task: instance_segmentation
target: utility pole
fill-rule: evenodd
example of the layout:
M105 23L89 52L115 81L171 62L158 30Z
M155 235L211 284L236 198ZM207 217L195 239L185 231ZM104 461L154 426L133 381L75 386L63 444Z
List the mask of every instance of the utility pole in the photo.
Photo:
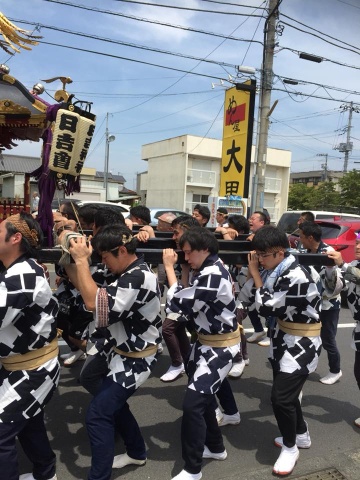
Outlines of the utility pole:
M105 150L104 171L104 182L103 186L105 190L105 199L106 203L108 200L108 196L109 164L109 143L110 143L115 140L115 136L113 135L109 135L108 122L109 117L109 113L106 113L106 119L105 140Z
M105 149L104 170L104 178L103 187L105 190L105 201L107 201L108 191L108 178L109 158L109 142L108 140L109 136L108 123L109 117L109 113L106 113L106 119L105 140Z
M315 156L324 157L325 157L325 164L322 164L321 167L323 168L324 172L323 177L323 181L327 181L328 179L328 154L318 154Z
M253 192L256 196L255 210L262 210L264 206L265 177L268 134L270 110L271 94L273 79L273 61L275 44L276 24L278 13L278 7L282 0L270 0L269 5L269 14L266 20L264 28L264 37L263 58L261 74L259 108L259 120L258 143L255 166L256 168L257 185L256 192Z
M346 128L347 134L347 138L346 143L341 143L334 148L340 152L344 153L344 158L343 173L347 173L348 167L349 154L353 148L353 142L349 141L351 140L352 116L353 112L359 113L360 107L357 105L354 106L353 102L350 102L350 104L342 105L341 107L344 111L349 110L348 124Z

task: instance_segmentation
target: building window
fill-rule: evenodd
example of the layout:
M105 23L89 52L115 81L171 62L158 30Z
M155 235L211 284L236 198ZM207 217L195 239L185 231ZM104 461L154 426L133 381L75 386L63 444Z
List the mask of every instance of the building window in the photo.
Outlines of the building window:
M199 194L193 194L193 203L204 204L208 205L208 199L209 195Z

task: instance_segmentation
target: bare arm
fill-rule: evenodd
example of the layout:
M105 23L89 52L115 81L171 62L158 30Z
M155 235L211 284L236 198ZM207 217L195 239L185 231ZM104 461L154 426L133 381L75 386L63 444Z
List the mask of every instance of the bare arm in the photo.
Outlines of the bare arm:
M248 255L248 266L249 278L253 277L255 287L260 289L263 285L263 284L259 271L259 264L257 256L255 251L251 251Z
M170 287L176 283L177 283L177 280L175 271L174 266L177 262L178 258L178 256L174 250L169 248L163 250L163 262L165 269L168 281Z
M87 309L91 311L96 311L96 298L98 287L92 277L89 266L88 260L91 255L92 251L91 245L87 246L85 237L79 237L76 239L70 239L70 253L75 262L76 268L76 275L72 271L76 284L74 284L80 292Z

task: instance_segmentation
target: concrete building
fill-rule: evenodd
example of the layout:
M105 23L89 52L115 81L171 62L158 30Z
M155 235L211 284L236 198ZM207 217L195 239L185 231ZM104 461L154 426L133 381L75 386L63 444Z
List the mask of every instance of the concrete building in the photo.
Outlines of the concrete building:
M142 146L142 159L148 162L148 171L138 174L138 186L137 191L141 196L142 200L149 208L156 207L171 207L191 213L195 204L200 203L207 205L209 196L218 196L220 181L222 140L210 139L188 135L184 135ZM287 204L289 185L291 158L291 151L268 148L264 198L264 207L269 211L272 221L277 222L283 212L287 210ZM250 180L252 183L254 168L255 149L253 145L251 163ZM249 185L249 205L251 201L252 185Z
M290 174L290 183L293 184L302 183L308 186L316 186L321 183L325 181L329 181L334 182L336 190L339 190L338 185L339 180L344 176L344 172L340 171L326 170L317 170L319 171L296 172Z

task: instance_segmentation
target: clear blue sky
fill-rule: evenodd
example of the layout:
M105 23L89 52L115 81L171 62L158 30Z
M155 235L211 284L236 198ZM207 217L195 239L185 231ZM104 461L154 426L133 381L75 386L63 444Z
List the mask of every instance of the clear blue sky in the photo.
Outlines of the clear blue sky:
M141 145L185 134L222 139L224 89L233 86L227 80L230 76L236 78L236 65L254 66L258 80L261 67L263 30L266 3L259 0L165 0L143 1L87 0L81 3L88 9L74 7L80 1L58 2L46 0L2 0L2 12L21 27L32 30L37 24L43 37L40 45L11 57L0 50L0 62L9 65L12 74L29 89L38 81L56 76L70 76L74 82L66 88L79 99L93 102L93 111L97 116L97 127L86 165L103 170L105 151L105 118L109 114L109 132L117 138L110 145L110 171L125 176L127 188L134 188L136 173L147 170L147 163L141 160ZM320 169L325 159L318 154L328 154L328 169L342 170L344 156L332 148L347 139L344 131L349 113L341 108L345 101L360 104L360 5L359 0L283 0L280 6L280 25L274 62L274 88L271 101L279 100L271 118L269 147L288 149L293 152L292 171ZM360 113L354 112L351 135L354 146L348 169L358 168L356 162L360 162ZM18 147L6 153L40 155L40 143L20 142ZM326 61L315 63L299 59L299 51L323 57ZM62 83L45 84L47 93L42 96L47 102ZM283 77L301 80L312 84L283 85ZM184 8L165 8L154 4ZM239 75L237 81L247 80Z

